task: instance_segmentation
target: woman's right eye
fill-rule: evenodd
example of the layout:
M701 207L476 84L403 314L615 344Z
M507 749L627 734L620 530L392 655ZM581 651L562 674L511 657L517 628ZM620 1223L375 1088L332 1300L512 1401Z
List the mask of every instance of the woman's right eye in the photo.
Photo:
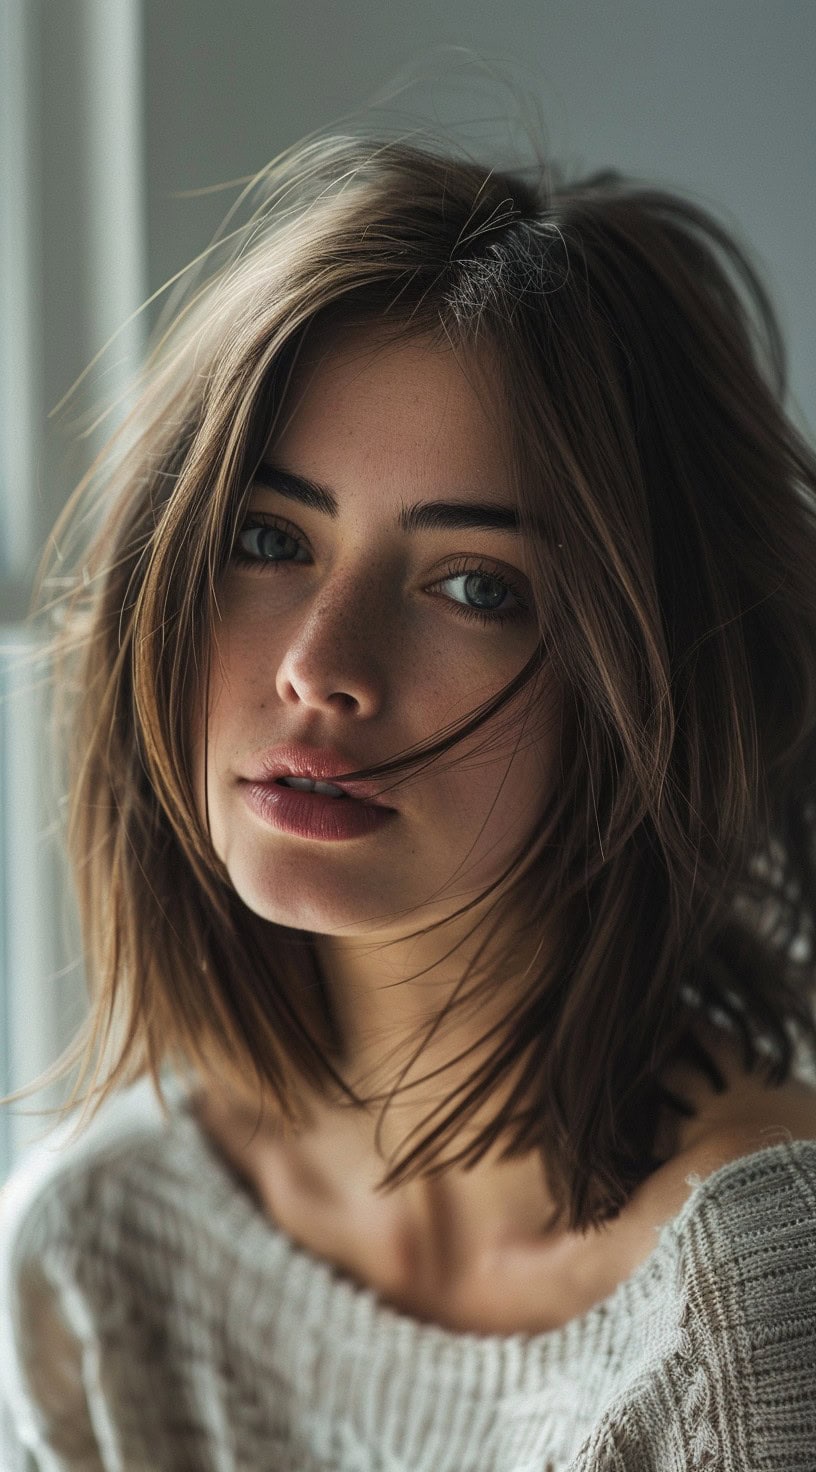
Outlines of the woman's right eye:
M258 567L273 567L296 559L291 555L291 544L295 545L296 550L305 550L299 536L292 530L287 529L287 524L255 514L244 521L237 535L231 554L231 561L238 565ZM290 548L287 555L287 542Z

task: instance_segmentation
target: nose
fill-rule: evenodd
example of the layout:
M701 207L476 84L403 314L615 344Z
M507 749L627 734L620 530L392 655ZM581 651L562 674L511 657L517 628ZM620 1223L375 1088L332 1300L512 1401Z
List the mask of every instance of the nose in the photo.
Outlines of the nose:
M381 639L373 637L373 629L382 628L382 612L377 612L371 603L364 607L359 590L347 581L344 592L338 587L315 601L292 633L276 674L277 693L283 703L371 717L381 713L385 698L385 661Z

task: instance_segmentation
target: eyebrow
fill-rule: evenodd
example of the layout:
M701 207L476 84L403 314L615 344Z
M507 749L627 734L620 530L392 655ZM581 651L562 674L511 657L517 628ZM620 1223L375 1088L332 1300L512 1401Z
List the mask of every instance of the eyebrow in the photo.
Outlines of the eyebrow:
M519 515L512 507L492 502L456 501L429 501L401 507L396 523L405 534L425 531L485 528L522 535ZM340 513L338 499L329 488L303 476L285 471L268 463L262 463L256 471L252 480L289 498L336 519ZM536 530L545 535L544 523L537 518L534 523Z

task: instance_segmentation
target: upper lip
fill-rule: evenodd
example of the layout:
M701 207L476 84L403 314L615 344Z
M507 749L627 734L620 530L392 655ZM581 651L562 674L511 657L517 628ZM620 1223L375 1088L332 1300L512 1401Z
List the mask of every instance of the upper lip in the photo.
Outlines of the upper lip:
M347 782L342 780L342 772L359 770L375 763L352 759L335 749L311 747L301 743L292 743L270 748L258 754L244 780L269 784L284 775L332 783L356 799L387 806L377 794L384 783L371 780L355 780Z

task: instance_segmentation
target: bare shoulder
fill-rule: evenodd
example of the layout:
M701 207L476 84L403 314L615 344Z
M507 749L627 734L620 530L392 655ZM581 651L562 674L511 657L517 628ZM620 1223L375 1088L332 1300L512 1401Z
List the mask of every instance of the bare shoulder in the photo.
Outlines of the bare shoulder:
M720 1152L731 1151L731 1156L745 1154L786 1139L816 1140L816 1087L794 1074L780 1084L771 1083L764 1068L747 1071L735 1045L726 1039L713 1043L707 1038L705 1043L722 1072L727 1087L719 1094L709 1093L697 1100L699 1108L697 1119L688 1121L680 1142L682 1151Z
M683 1122L679 1130L675 1151L662 1167L646 1180L633 1201L634 1217L652 1240L652 1233L681 1210L695 1184L731 1162L785 1142L816 1140L816 1087L795 1076L778 1085L770 1084L762 1071L746 1072L735 1050L723 1042L710 1049L726 1078L726 1088L720 1095L707 1090L696 1096L697 1116Z

